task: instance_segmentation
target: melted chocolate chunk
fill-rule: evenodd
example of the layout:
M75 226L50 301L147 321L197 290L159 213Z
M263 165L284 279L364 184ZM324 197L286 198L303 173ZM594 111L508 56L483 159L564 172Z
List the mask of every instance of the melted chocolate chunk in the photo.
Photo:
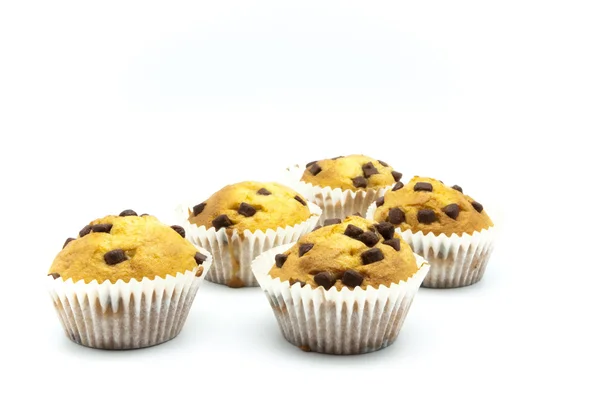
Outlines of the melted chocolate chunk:
M115 265L127 260L127 258L125 252L121 249L116 249L105 253L104 258L105 263L108 265Z
M381 160L378 160L379 163L385 167L390 167L388 166L390 165L385 162Z
M405 213L399 208L391 208L389 211L388 217L388 221L392 224L397 225L402 223L405 222Z
M483 211L483 205L482 205L478 202L474 201L471 203L475 210L480 213Z
M456 204L449 204L443 208L443 212L449 217L455 220L457 219L460 210L458 205Z
M286 254L277 254L275 257L275 263L278 268L281 268L284 264L288 257Z
M194 257L194 261L195 259L197 265L201 265L207 258L207 256L199 252L196 252Z
M299 257L301 257L311 250L314 246L314 244L312 243L304 243L299 246Z
M306 164L306 168L308 168L317 163L317 161L312 161Z
M400 240L397 238L392 238L384 241L383 244L388 245L395 249L396 251L400 251Z
M417 182L414 186L414 191L425 191L432 192L433 190L433 188L431 184L427 182Z
M392 191L396 191L404 187L404 184L402 182L398 182L393 186Z
M352 238L356 238L363 233L363 230L360 228L351 224L349 224L346 228L344 235L345 235Z
M373 164L372 162L368 162L362 166L363 174L365 178L368 178L373 175L378 174L379 174L379 172Z
M130 209L128 209L123 211L118 215L122 217L129 216L137 216L137 214L134 210Z
M206 206L206 203L201 203L193 207L193 215L196 216L202 213L202 212Z
M256 194L266 196L271 195L271 192L269 191L265 188L262 188L256 192L258 193Z
M322 170L322 169L317 163L313 163L308 169L308 170L311 174L315 176L319 174Z
M218 216L212 221L213 228L214 226L216 230L218 230L222 228L226 228L234 224L232 222L227 215L223 214Z
M368 182L366 178L362 176L360 176L352 179L353 185L357 188L366 188L368 184Z
M374 226L384 239L389 239L393 238L395 232L395 228L391 223L387 222L383 222L379 223Z
M320 286L323 286L325 290L329 290L335 283L336 282L336 278L331 273L327 272L322 272L315 275L314 278L315 283Z
M341 219L337 218L330 218L332 219L327 219L323 222L323 226L325 226L339 224L342 222Z
M60 274L58 273L51 273L49 274L48 275L48 276L52 276L54 280L55 279L60 278Z
M356 238L360 241L363 242L366 246L371 247L372 247L378 243L379 239L378 235L375 233L371 231L366 231Z
M430 224L438 220L434 211L430 209L420 209L417 214L417 218L418 222L425 224Z
M323 227L319 225L318 225L316 226L315 226L311 232L313 232Z
M384 203L384 197L382 197L384 196L380 197L375 201L376 207L381 207Z
M91 225L87 225L79 232L79 236L82 237L88 234L92 231L92 227Z
M71 237L67 238L63 245L63 250L64 248L65 247L70 243L70 242L76 240L73 238L69 238Z
M460 192L463 193L463 189L461 187L457 185L453 185L451 188Z
M304 199L297 195L293 198L296 200L302 204L302 205L306 206L306 201L305 203Z
M92 226L92 232L99 233L110 233L111 230L113 225L111 224L97 224Z
M358 272L354 270L346 270L343 275L342 278L342 283L345 285L349 287L356 287L361 285L364 279L364 277Z
M366 265L379 261L383 260L384 258L383 252L378 248L371 248L361 254L361 258L364 265Z
M249 204L244 202L242 202L239 207L238 212L240 214L246 217L250 217L256 214L256 209Z
M391 173L393 177L396 182L399 182L402 177L402 173L396 171L392 171L392 173Z
M185 238L185 232L184 228L178 225L172 225L171 228L179 234L184 238Z

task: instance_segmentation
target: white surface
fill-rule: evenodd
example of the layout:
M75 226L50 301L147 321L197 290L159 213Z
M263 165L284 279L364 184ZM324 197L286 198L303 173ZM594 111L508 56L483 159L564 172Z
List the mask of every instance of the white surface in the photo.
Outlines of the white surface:
M0 7L0 134L2 302L0 396L22 396L37 391L48 396L159 396L253 395L364 394L383 396L515 396L551 393L573 396L597 396L598 316L597 199L598 146L590 140L599 133L600 78L598 2L509 1L303 1L291 6L281 1L57 2L4 1ZM130 207L168 219L178 200L197 194L199 201L224 184L243 179L274 179L286 165L358 151L385 160L406 174L430 175L460 185L488 208L502 233L482 283L458 290L421 290L396 343L383 351L358 357L334 357L303 353L283 340L265 298L258 289L236 290L204 283L182 334L171 343L130 353L97 351L76 346L65 338L42 283L48 267L67 236L74 236L90 219Z

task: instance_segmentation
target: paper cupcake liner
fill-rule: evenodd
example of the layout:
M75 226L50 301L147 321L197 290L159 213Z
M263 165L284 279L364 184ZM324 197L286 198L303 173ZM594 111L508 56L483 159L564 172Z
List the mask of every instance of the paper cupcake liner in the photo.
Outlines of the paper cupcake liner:
M495 228L491 227L478 232L460 235L454 234L450 236L443 234L437 236L430 232L425 236L421 231L414 233L409 230L403 231L399 228L395 229L411 247L414 252L424 257L431 266L430 271L423 282L423 287L436 288L452 288L468 286L481 280L483 276L494 247ZM367 219L374 220L376 205L372 204L369 208L366 215Z
M393 187L392 185L382 188L376 190L370 189L356 191L348 190L343 190L339 188L323 187L317 186L301 181L301 177L304 171L297 165L289 167L286 171L286 176L287 184L307 198L310 201L322 208L323 212L318 225L323 225L324 220L334 218L344 219L349 216L359 212L363 217L369 206L378 198L384 195L385 192Z
M156 277L152 280L145 277L140 281L133 279L126 283L119 279L115 284L108 281L99 284L96 280L86 284L82 279L76 282L48 276L48 289L66 335L73 341L84 346L103 349L134 349L152 346L171 340L179 334L184 324L200 283L211 266L212 258L206 250L199 250L208 257L200 267L205 268L201 276L196 276L199 267L175 276L168 275L164 278Z
M273 310L283 336L290 342L303 350L331 354L359 354L375 351L391 345L397 337L417 291L429 269L429 265L419 256L415 256L419 269L410 279L386 287L382 285L376 288L370 286L365 289L356 288L352 291L346 287L339 291L334 288L326 291L321 287L315 289L308 285L302 287L297 283L291 286L288 281L281 282L279 278L273 279L268 274L274 263L275 255L287 251L294 244L289 244L274 248L257 257L253 263L253 270Z
M188 206L179 206L177 210L180 225L185 229L187 238L193 243L211 252L214 260L214 265L207 274L206 279L211 282L222 284L231 287L253 287L258 285L251 268L252 260L263 252L279 245L295 242L301 237L314 229L321 214L321 208L311 203L307 203L312 216L305 221L294 226L289 226L275 230L258 231L252 232L245 230L241 235L235 230L231 231L224 228L217 231L214 227L207 229L188 222Z

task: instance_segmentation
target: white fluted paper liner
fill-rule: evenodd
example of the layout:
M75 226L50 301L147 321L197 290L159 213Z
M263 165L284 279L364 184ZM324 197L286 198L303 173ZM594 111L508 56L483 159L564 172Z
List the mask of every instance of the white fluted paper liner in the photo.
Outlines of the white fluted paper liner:
M279 245L295 242L302 236L310 232L316 226L321 214L321 208L307 201L311 216L306 221L292 226L280 227L275 230L271 229L252 232L246 230L240 235L236 230L230 231L224 228L217 231L214 227L207 229L203 226L199 227L194 224L190 224L188 220L190 206L178 206L177 211L180 225L185 229L187 238L196 245L204 248L212 253L214 261L214 265L208 273L206 279L211 282L222 284L232 287L254 287L258 285L251 268L252 260L263 252Z
M376 288L370 286L365 289L356 288L352 291L346 287L339 291L334 288L327 291L322 287L315 289L308 285L301 287L299 283L290 286L289 282L271 278L268 273L274 264L275 255L283 253L294 245L289 244L277 247L264 253L255 259L252 266L257 279L266 295L273 310L283 335L291 343L306 351L334 354L359 354L375 351L386 347L396 340L417 291L429 269L427 262L421 257L415 255L419 269L412 277L405 281L386 287L382 285Z
M408 230L403 231L396 227L396 231L410 245L414 252L424 257L432 267L423 283L423 287L438 288L453 288L471 285L481 280L483 276L494 247L495 228L491 227L471 234L464 234L460 236L454 233L450 236L443 234L437 236L430 232L425 236L421 231L414 233ZM367 211L366 218L373 221L376 205L372 204Z
M152 346L171 340L179 334L185 322L198 288L212 264L212 256L204 249L198 250L208 257L202 264L204 271L200 277L195 275L199 267L175 276L168 275L164 278L156 277L152 280L145 277L140 281L133 279L127 283L122 280L113 283L106 281L99 284L96 280L86 284L82 279L76 282L48 276L48 289L62 325L68 337L76 343L93 348L108 349L132 349Z
M364 216L370 204L383 195L387 190L391 189L393 185L382 188L376 190L370 189L354 191L350 190L343 190L339 188L323 187L313 185L300 180L305 169L301 169L297 164L286 169L286 184L323 209L323 212L318 224L321 225L325 219L336 218L343 219L357 212Z

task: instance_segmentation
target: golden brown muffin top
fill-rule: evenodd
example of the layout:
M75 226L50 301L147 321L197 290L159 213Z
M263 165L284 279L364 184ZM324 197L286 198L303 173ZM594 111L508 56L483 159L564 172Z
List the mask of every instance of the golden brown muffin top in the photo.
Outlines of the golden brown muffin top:
M460 236L464 233L471 234L494 225L484 210L482 205L462 193L462 188L456 185L450 187L435 179L431 178L415 176L406 186L396 186L376 201L377 207L374 216L375 221L388 221L403 230L422 231L424 235L432 232L436 235L443 234L450 236L453 232Z
M269 183L246 181L226 186L214 194L207 200L189 209L189 222L198 226L214 227L218 230L222 228L234 229L241 233L245 230L252 232L259 230L264 231L271 229L275 230L279 227L293 226L307 220L311 215L305 198L294 190L280 184L271 182Z
M365 288L369 286L376 288L382 285L389 287L392 283L404 282L418 271L416 260L410 247L395 231L393 225L385 222L377 224L356 216L350 216L343 221L337 220L326 220L324 226L300 238L294 246L284 253L276 256L274 265L268 274L273 278L278 278L282 281L289 281L290 285L298 282L303 286L307 284L314 288L322 286L327 290L334 285L338 291L345 286L352 290L356 287Z
M362 155L351 155L311 162L306 165L306 169L302 175L301 180L312 185L323 187L340 188L343 190L350 190L354 191L368 189L378 189L393 185L396 182L400 181L402 174L395 171L385 162Z
M113 284L120 279L128 283L132 278L141 281L144 276L151 279L158 277L164 278L168 275L175 276L179 273L190 271L199 266L196 275L201 276L204 268L200 265L207 259L191 243L184 238L185 232L181 226L166 226L150 215L138 216L131 210L126 210L119 216L108 216L93 221L81 230L77 239L69 238L54 260L48 273L55 278L62 277L63 281L72 278L73 282L84 280L86 284L94 280L100 283L108 280Z

